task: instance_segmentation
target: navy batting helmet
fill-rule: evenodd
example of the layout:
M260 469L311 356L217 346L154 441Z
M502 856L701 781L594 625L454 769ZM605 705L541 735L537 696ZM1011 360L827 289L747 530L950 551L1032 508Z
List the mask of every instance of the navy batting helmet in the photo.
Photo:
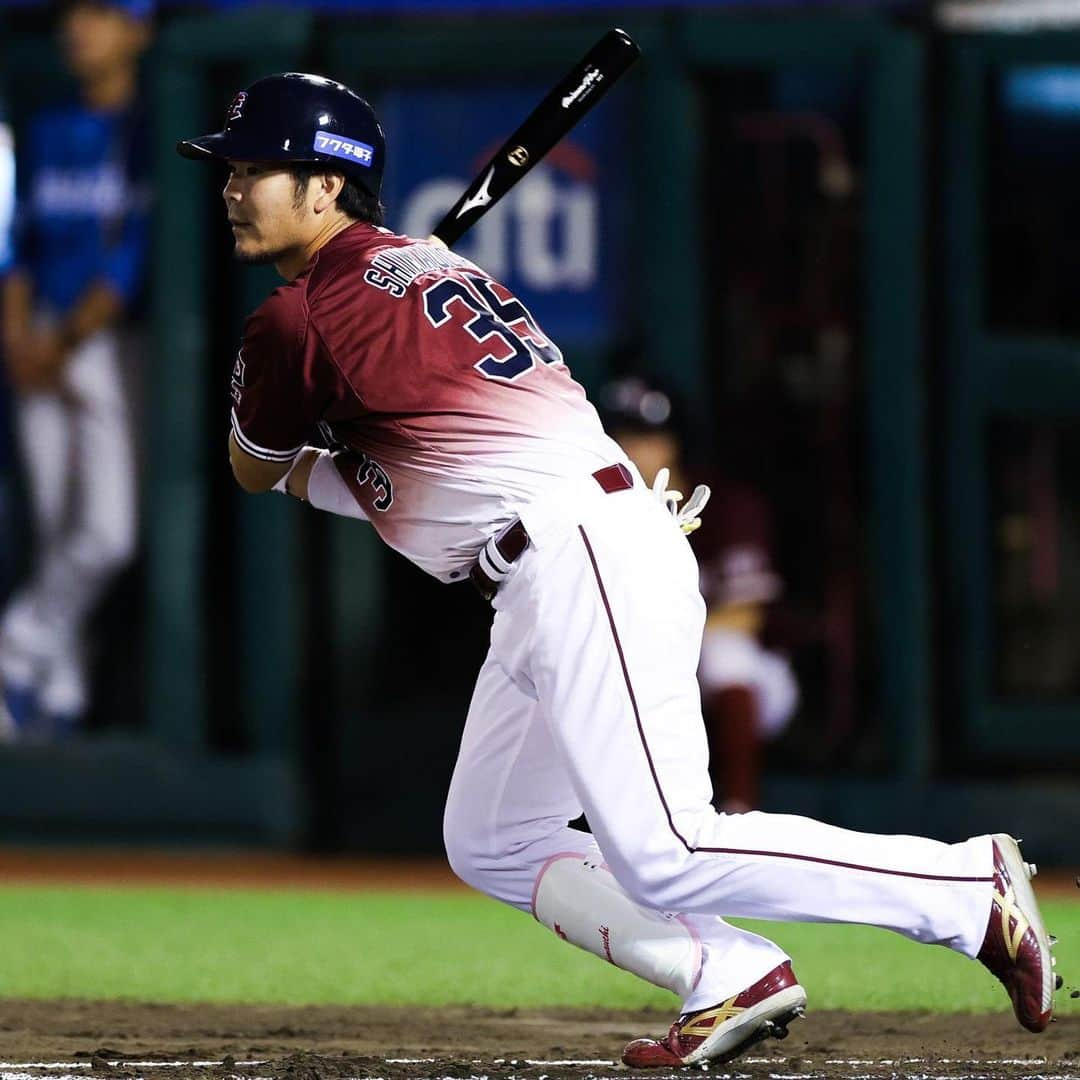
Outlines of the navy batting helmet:
M385 163L385 137L370 104L343 84L312 74L284 73L264 77L236 95L229 106L223 131L179 142L176 149L182 156L193 159L222 159L265 162L317 162L333 166L372 195L378 197Z
M625 431L644 432L673 429L678 434L681 423L674 393L638 376L626 376L614 380L603 387L600 392L597 407L605 427L610 431Z

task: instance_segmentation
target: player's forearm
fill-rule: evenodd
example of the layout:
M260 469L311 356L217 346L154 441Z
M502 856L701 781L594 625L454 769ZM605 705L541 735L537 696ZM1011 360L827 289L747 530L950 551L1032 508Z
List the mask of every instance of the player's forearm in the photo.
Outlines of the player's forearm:
M270 491L287 475L292 464L291 462L268 462L246 453L240 446L234 433L230 432L228 439L228 448L230 463L235 480L241 488L250 494L258 494Z
M66 349L74 348L98 331L114 324L123 313L123 299L111 284L100 281L91 284L59 326L59 332Z
M2 325L4 345L10 349L13 342L28 335L32 326L33 293L31 279L22 271L14 270L3 279L2 296L2 310L0 314Z

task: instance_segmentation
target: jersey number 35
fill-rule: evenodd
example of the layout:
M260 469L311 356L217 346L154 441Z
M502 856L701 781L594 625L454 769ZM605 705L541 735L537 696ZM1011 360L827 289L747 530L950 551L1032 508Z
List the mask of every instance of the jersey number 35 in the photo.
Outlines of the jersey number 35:
M443 278L423 292L424 311L431 324L437 329L453 319L461 322L465 331L477 342L489 346L501 341L503 348L498 352L489 351L474 365L485 377L500 381L514 381L527 373L538 363L562 363L562 353L541 331L527 308L513 296L499 297L491 280L470 273L462 278Z

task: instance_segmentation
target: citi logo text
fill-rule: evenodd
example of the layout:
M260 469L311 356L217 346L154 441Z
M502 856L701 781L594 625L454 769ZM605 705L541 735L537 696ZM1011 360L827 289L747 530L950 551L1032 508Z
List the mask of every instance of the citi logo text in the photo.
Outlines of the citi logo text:
M601 215L598 190L594 178L573 174L542 161L489 212L482 216L456 250L500 280L513 276L522 286L544 292L567 290L580 293L595 286L599 272ZM401 202L400 231L411 236L428 236L449 208L456 204L467 178L446 176L424 180L409 192ZM558 160L558 147L551 157Z

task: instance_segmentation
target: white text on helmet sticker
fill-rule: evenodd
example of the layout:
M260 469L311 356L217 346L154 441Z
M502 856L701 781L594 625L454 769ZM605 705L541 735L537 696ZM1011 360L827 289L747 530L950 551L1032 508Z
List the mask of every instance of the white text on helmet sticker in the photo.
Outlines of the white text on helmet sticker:
M373 161L374 148L370 145L360 141L347 139L325 131L320 130L315 133L314 147L316 151L347 160L370 168Z

